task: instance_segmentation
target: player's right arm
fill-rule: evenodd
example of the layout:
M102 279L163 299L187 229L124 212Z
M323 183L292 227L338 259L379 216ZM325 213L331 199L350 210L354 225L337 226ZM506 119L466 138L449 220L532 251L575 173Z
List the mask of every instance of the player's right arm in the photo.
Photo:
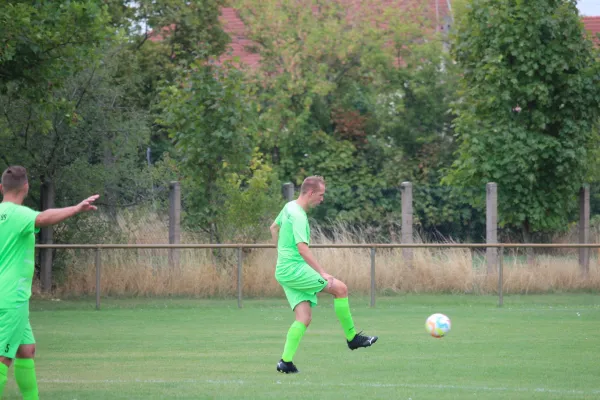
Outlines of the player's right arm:
M325 271L321 266L312 253L307 243L301 242L297 243L297 247L300 254L306 263L310 266L322 276L329 275Z
M86 199L77 205L68 207L46 210L38 214L35 220L35 227L44 227L56 224L65 220L81 212L86 211L95 210L98 208L92 204L100 195L95 195Z
M282 222L283 215L285 209L282 209L270 227L270 230L272 237L273 242L276 247L278 246L279 233Z
M273 223L270 227L273 243L274 243L276 247L278 245L278 241L280 226L276 223L278 222L273 222Z

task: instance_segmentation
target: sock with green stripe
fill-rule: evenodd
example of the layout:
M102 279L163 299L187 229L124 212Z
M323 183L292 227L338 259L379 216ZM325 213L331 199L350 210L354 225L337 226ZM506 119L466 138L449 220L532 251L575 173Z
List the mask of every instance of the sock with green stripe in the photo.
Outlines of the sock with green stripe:
M39 400L38 392L38 388L36 379L35 366L34 360L30 358L17 358L14 365L15 371L15 377L16 381L24 400Z
M298 348L300 342L307 328L304 324L298 321L294 321L288 331L287 337L282 357L282 360L286 362L291 362Z
M0 362L0 400L2 397L3 391L5 386L7 382L7 378L8 368L5 364Z
M342 326L345 335L347 340L350 341L355 337L356 331L354 327L354 323L350 311L349 302L347 297L345 298L334 298L334 309L337 316Z

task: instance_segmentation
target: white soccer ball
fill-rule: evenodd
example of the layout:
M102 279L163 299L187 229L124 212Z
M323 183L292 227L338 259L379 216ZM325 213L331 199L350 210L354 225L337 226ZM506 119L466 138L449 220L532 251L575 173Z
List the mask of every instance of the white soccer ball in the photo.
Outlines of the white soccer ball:
M432 336L436 338L440 338L446 335L450 331L451 327L451 321L446 315L439 313L435 313L427 318L425 326L428 333Z

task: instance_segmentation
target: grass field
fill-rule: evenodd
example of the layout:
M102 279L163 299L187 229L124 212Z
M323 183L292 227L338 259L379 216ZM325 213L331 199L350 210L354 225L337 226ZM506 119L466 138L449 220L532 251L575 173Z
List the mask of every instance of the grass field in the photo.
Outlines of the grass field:
M366 298L350 298L356 325L367 333L379 335L380 339L373 347L352 352L347 349L329 297L323 296L314 312L313 321L294 360L302 373L295 375L279 375L275 370L293 314L283 299L245 300L243 309L238 309L235 300L153 299L106 299L102 311L95 311L93 300L63 301L31 301L31 319L38 343L37 372L42 399L322 399L599 399L600 395L600 296L592 294L562 294L554 295L506 296L504 308L496 308L497 298L493 296L416 295L378 298L376 308L370 309ZM452 319L453 329L444 339L432 339L424 332L424 320L433 312L444 312ZM11 370L4 399L20 399Z

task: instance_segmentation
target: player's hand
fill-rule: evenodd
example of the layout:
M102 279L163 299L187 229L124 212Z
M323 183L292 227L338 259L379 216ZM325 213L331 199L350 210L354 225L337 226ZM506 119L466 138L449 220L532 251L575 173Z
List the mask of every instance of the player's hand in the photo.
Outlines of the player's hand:
M320 275L329 283L327 283L327 287L330 288L333 284L334 278L333 276L325 272Z
M78 213L79 212L83 212L88 211L97 210L97 206L93 205L94 201L98 199L100 195L93 195L84 200L80 203L77 206Z

